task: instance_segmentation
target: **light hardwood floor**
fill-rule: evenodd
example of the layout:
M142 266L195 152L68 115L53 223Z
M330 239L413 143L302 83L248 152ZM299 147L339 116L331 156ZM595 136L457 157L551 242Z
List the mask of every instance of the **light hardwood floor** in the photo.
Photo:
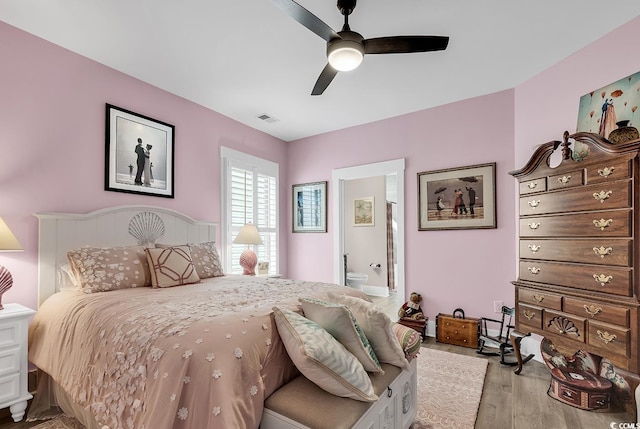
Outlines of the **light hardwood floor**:
M475 429L504 429L508 428L523 429L574 429L583 428L603 429L612 427L610 423L630 423L635 421L635 416L625 412L611 413L600 413L585 411L563 404L547 396L547 391L551 377L547 367L540 363L532 361L526 364L519 376L513 373L513 367L501 365L497 357L489 357L476 354L475 350L436 342L433 337L428 337L422 346L455 353L478 357L489 361L482 398ZM392 295L388 298L373 298L377 305L382 308L395 320L397 311L401 306ZM13 423L8 417L0 418L0 429L23 429L33 427L34 423Z

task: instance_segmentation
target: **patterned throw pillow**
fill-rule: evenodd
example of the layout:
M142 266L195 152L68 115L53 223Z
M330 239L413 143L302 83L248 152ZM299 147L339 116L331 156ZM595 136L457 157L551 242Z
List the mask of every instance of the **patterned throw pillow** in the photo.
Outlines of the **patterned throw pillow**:
M206 242L198 244L190 243L188 245L190 249L192 259L198 275L201 279L206 278L223 276L225 275L220 260L218 252L215 246L215 242Z
M305 317L315 322L327 331L335 338L350 352L360 361L366 371L379 373L383 372L377 357L366 336L347 307L343 305L310 298L301 298L300 300Z
M406 358L410 363L419 353L422 342L422 338L419 332L413 329L398 323L393 323L392 328L404 352Z
M191 283L195 283L200 280L193 264L188 246L175 246L177 247L157 248L149 248L145 249L148 261L151 268L152 288L162 288L182 285Z
M209 241L211 242L195 243L186 244L190 250L193 263L197 273L200 279L222 276L225 276L217 249L215 246L215 242ZM163 244L156 244L155 248L161 248L175 247L179 245L172 246Z
M316 323L292 311L282 308L274 307L273 311L278 332L289 355L295 365L305 377L318 386L331 394L342 397L346 397L365 402L375 402L378 398L374 391L370 378L360 362L349 352L330 334Z
M403 368L408 368L409 364L392 328L393 321L385 313L372 303L359 298L335 293L330 293L331 299L338 303L346 305L354 316L370 342L380 362L388 363Z
M149 266L143 246L120 246L122 247L98 248L88 247L69 251L67 255L71 268L83 291L87 293L109 291L121 289L147 286L151 286L151 278Z

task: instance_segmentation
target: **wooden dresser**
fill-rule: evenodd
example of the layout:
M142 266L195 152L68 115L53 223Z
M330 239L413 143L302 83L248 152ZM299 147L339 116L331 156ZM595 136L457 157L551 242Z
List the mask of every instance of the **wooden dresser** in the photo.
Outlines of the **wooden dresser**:
M635 374L639 373L639 289L638 274L639 266L638 241L635 233L640 225L638 205L638 153L640 146L639 140L615 145L597 135L588 133L565 134L563 141L554 141L541 145L522 169L509 173L519 180L519 278L513 282L516 288L516 326L519 331L536 333L550 339L560 352L570 355L581 349L611 360L617 367ZM554 168L549 167L550 157L555 150L562 150L562 161Z

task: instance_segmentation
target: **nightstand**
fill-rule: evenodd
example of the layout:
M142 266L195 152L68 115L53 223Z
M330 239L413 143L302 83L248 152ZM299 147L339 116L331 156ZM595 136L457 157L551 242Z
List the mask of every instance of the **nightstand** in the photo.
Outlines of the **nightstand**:
M28 390L28 367L27 344L28 320L36 312L19 304L4 304L4 309L0 311L0 409L10 407L11 414L15 423L23 419L28 402L32 397Z

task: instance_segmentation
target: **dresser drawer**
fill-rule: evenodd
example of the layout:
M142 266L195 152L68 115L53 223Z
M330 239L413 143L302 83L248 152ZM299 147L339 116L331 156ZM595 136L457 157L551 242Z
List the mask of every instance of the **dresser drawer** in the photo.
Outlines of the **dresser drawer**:
M630 309L625 307L615 305L581 298L564 297L564 312L586 317L590 320L605 322L624 327L630 327Z
M0 407L4 408L3 404L9 404L20 397L20 373L16 373L4 376L0 376Z
M588 341L589 345L603 350L610 354L612 353L628 357L630 356L630 351L629 347L630 343L630 329L608 324L591 321L589 323Z
M581 169L557 175L549 176L548 181L548 190L565 189L584 185L584 171L585 170Z
M555 294L537 291L539 290L520 288L518 290L518 302L523 303L530 304L534 306L540 306L551 309L562 310L562 296Z
M20 357L20 352L21 348L19 346L15 346L10 348L0 350L0 377L10 374L16 373L20 371L21 362Z
M16 345L20 343L20 322L18 321L7 320L0 324L0 350L6 347L10 347Z
M631 239L620 239L603 238L599 239L536 239L520 240L519 253L521 258L540 260L551 260L555 261L624 266L630 266Z
M632 272L630 268L608 266L582 265L541 261L520 260L520 280L551 284L624 296L631 296Z
M586 342L586 336L585 331L586 319L576 316L569 315L565 313L558 312L551 310L545 310L543 314L543 330L547 332L566 337L581 342Z
M574 214L520 218L519 223L520 236L524 238L537 237L631 237L631 209L600 212L593 212Z
M519 183L519 191L520 195L523 195L540 192L543 192L547 190L547 181L546 177L540 177L542 178L532 179Z
M619 181L615 182L597 184L589 186L585 186L580 189L574 189L520 197L520 215L523 216L554 213L586 211L626 208L631 206L631 181Z
M519 325L526 325L536 329L542 329L543 315L543 309L539 307L530 306L519 302L518 309L518 313L517 318Z
M605 164L601 164L587 167L586 170L587 180L587 184L615 181L616 180L625 179L631 177L632 169L632 161L627 157L622 157L620 158L611 159Z

